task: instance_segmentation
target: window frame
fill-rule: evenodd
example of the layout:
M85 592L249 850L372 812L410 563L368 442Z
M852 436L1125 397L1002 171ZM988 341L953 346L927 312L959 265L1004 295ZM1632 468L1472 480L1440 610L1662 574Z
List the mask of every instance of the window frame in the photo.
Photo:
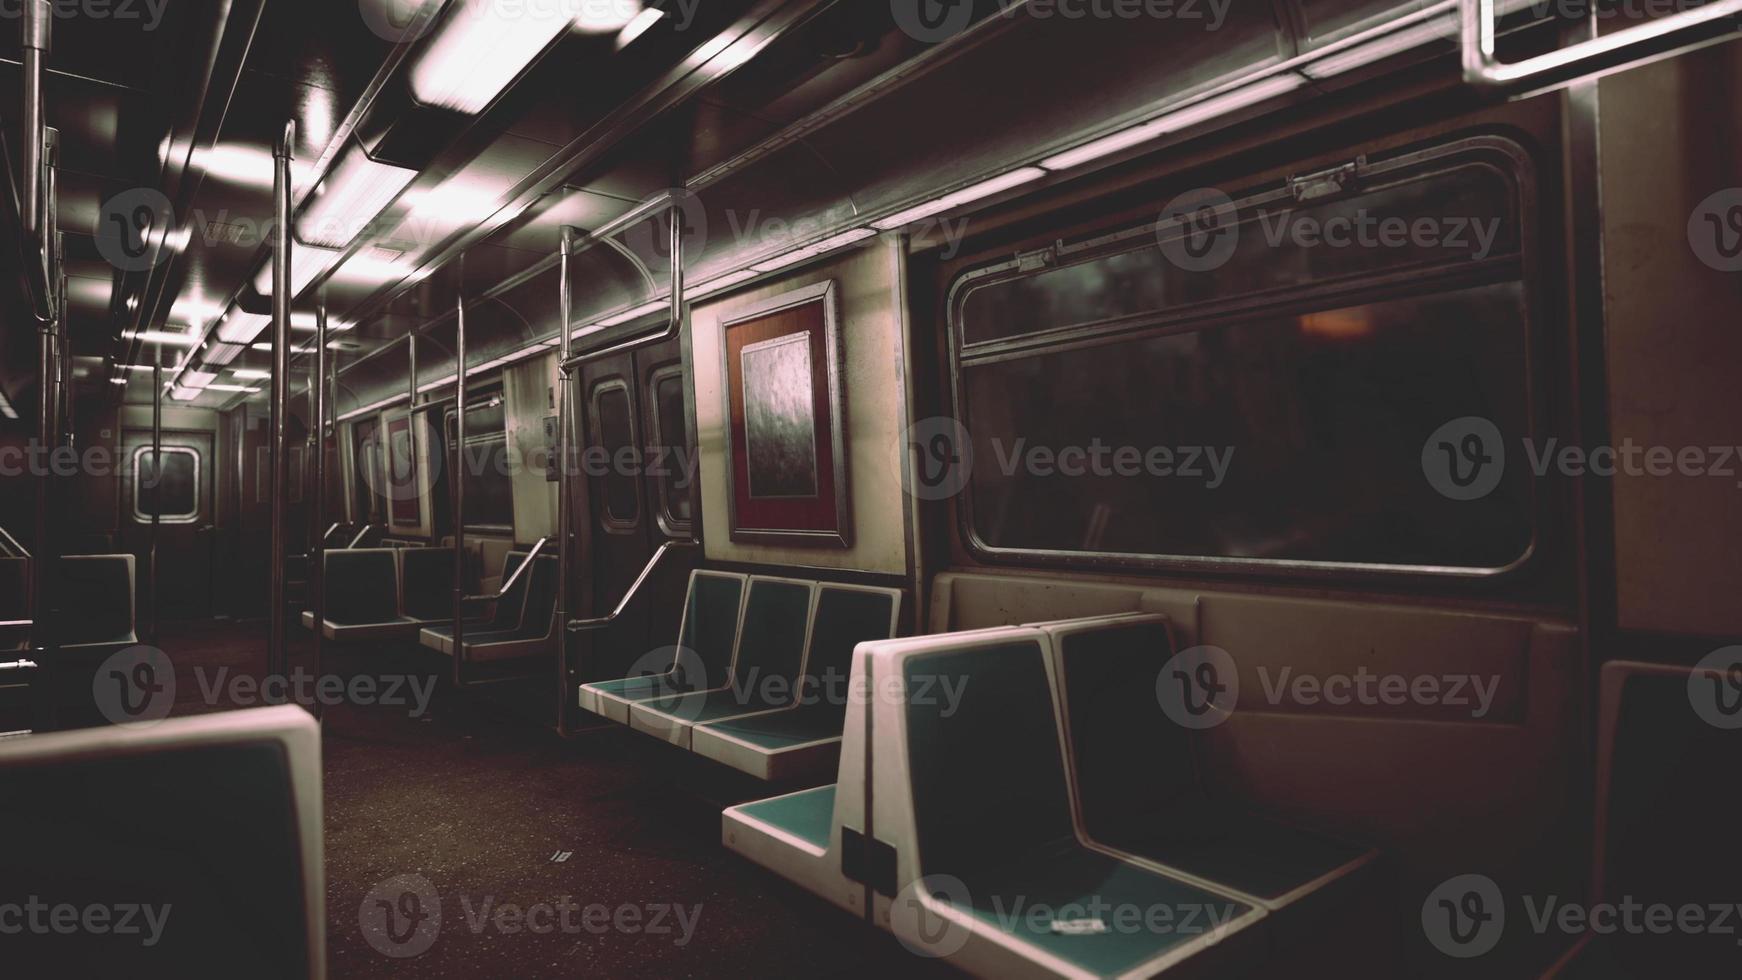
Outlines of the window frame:
M166 456L180 454L190 456L194 462L193 486L194 494L193 509L190 513L170 515L160 515L157 519L160 524L184 525L198 523L203 511L202 454L191 446L161 446L161 455ZM142 458L153 453L153 447L149 444L136 447L132 457L133 472L132 489L132 515L137 524L151 524L154 517L142 509L141 493L145 488L140 476ZM154 476L160 477L160 465L154 459Z
M629 445L639 453L643 452L636 400L628 379L617 374L595 380L588 397L589 411L588 427L591 445L605 449L601 404L603 395L620 390L626 403L626 414L629 430ZM609 469L612 463L607 462L607 471L596 479L599 492L597 514L600 527L609 534L633 534L641 529L645 513L645 485L639 473L626 476L634 485L631 497L635 502L635 514L627 519L612 512L608 482L613 476ZM608 453L613 458L622 447Z
M1422 179L1477 163L1489 164L1513 189L1518 251L1460 264L1419 264L1177 307L1064 326L1008 338L966 343L963 313L969 294L987 286L1132 250L1132 241L1155 240L1155 222L1131 226L1121 221L1114 230L1019 253L1013 258L969 267L952 278L944 299L950 412L965 427L963 370L982 364L1218 327L1222 323L1333 300L1353 304L1509 281L1521 282L1525 436L1537 441L1545 417L1537 371L1539 336L1548 299L1540 243L1538 186L1535 161L1524 145L1504 136L1483 133L1373 159L1358 155L1352 162L1362 180L1394 176L1393 184ZM956 530L968 555L985 564L1040 566L1103 571L1253 573L1299 578L1349 577L1395 579L1484 580L1517 574L1536 560L1544 535L1543 495L1534 478L1527 483L1530 536L1521 554L1502 566L1483 567L1063 550L1000 546L985 541L978 529L972 480L954 497ZM1291 180L1271 180L1233 195L1237 215L1295 198Z
M471 446L500 443L506 455L508 448L508 417L505 393L499 389L483 391L477 404L468 403L468 414L500 407L504 408L504 425L500 431L487 435L477 435L468 427L466 446L457 447L460 452ZM476 533L489 535L514 533L516 516L513 511L513 474L511 472L501 478L508 481L510 490L510 511L508 524L482 523L466 523L464 530L468 533ZM443 436L449 445L457 445L457 406L450 402L444 406L442 414ZM492 399L497 400L497 405L488 404ZM473 498L467 493L467 501ZM458 479L465 478L462 472Z
M694 495L696 481L693 474L690 485L682 489L681 495L690 498L692 518L681 521L672 511L672 503L679 495L676 477L668 470L656 479L658 509L655 516L661 530L667 537L682 538L692 536L696 506ZM673 379L677 382L686 405L689 398L683 363L673 363L657 368L648 374L647 388L654 432L649 435L660 442L664 442L664 423L668 421L660 406L659 389L661 384ZM661 446L666 451L665 466L674 464L671 451L675 448L683 450L686 454L682 462L689 463L695 454L691 446L679 447ZM687 434L689 427L687 418L680 420Z

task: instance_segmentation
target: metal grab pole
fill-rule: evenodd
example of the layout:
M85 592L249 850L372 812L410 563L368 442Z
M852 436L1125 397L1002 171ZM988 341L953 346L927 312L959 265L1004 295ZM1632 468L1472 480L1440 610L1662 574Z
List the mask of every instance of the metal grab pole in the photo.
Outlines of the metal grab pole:
M53 13L50 0L24 0L21 22L21 35L23 87L23 150L21 192L23 219L27 236L47 249L51 232L46 226L46 208L43 188L45 144L44 80L47 58L52 46Z
M560 235L559 289L558 431L555 452L558 471L557 538L558 583L555 616L559 627L556 632L556 674L557 686L556 725L559 735L568 735L568 694L571 684L566 627L568 616L571 582L571 563L574 553L571 530L569 449L572 373L568 365L572 342L572 288L570 277L576 230L564 225Z
M465 577L465 535L464 512L465 491L464 468L464 448L467 430L467 312L463 286L457 297L455 391L455 431L450 474L450 494L454 548L453 612L453 682L457 688L467 684L464 668L464 606L467 592ZM463 283L464 256L461 255L459 281ZM412 383L415 390L415 376Z
M286 598L288 450L291 247L291 167L297 123L289 121L275 150L275 225L273 235L273 373L270 398L271 461L271 557L269 630L267 677L285 677L288 673Z
M26 137L35 152L28 152L31 197L25 208L38 223L34 239L43 249L42 260L49 289L44 297L49 315L39 321L39 409L37 443L44 454L54 454L61 446L60 387L64 382L62 347L64 314L58 271L48 268L52 260L48 245L55 231L49 225L57 220L52 177L55 149L47 140L40 113L40 91L38 87L36 122ZM35 728L56 728L55 680L59 667L54 588L61 554L54 535L59 499L52 465L36 477L34 556L31 565L32 646L44 677L31 689L39 710ZM26 38L33 34L30 15L40 8L34 3L27 7ZM40 30L46 36L46 24Z
M162 478L161 470L163 389L162 372L162 346L158 344L153 365L152 442L151 524L149 541L148 572L150 635L152 645L158 644L160 627L159 552L161 513L160 499ZM140 478L136 471L134 479Z
M316 313L316 335L315 376L311 385L315 439L311 467L314 484L313 495L316 528L324 527L327 517L327 489L324 464L328 407L326 392L326 378L328 367L328 310L323 286L322 294ZM312 602L314 625L312 673L317 678L323 677L324 604L324 556L327 534L322 530L311 544L309 581L313 594ZM316 698L313 711L318 718L322 712L321 700Z

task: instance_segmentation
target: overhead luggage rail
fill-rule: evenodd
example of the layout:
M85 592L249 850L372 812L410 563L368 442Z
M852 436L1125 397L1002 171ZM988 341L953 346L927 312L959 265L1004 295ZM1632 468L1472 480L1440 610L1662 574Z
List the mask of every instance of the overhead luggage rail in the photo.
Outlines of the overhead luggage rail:
M1468 83L1485 88L1519 88L1533 93L1582 79L1638 66L1737 37L1742 28L1742 0L1718 0L1516 62L1502 62L1497 55L1497 0L1458 0L1464 76Z

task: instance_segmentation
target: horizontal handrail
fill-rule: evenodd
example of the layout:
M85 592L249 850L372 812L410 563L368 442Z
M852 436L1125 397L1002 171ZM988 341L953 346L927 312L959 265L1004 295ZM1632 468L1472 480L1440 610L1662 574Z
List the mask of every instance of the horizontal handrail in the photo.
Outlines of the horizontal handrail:
M1581 63L1591 62L1592 72L1624 66L1635 53L1644 57L1673 53L1671 49L1682 41L1697 42L1721 39L1695 37L1701 30L1722 30L1717 22L1742 15L1742 0L1719 0L1596 37L1518 62L1503 62L1497 58L1496 0L1460 0L1459 9L1463 68L1467 83L1480 86L1502 86L1523 82L1546 74L1571 72L1578 78Z
M34 620L26 619L22 620L0 621L0 629L34 628Z
M540 538L522 562L494 594L465 596L463 601L469 602L490 601L499 601L506 597L509 592L542 551L548 542L549 538Z
M25 659L14 661L0 662L0 672L5 672L21 670L31 670L38 669L39 665L33 661Z
M582 632L606 627L619 619L664 559L665 555L676 549L696 547L701 543L693 540L664 542L654 553L638 577L631 585L613 611L605 616L569 621L566 625L567 632Z

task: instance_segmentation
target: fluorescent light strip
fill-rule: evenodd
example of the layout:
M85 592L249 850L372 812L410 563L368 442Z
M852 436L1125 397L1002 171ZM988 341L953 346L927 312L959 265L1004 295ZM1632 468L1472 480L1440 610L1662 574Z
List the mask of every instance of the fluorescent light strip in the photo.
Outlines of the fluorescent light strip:
M1457 34L1458 29L1455 17L1447 15L1360 44L1306 65L1300 70L1316 79L1327 78L1374 63L1437 40L1450 43Z
M872 227L882 231L899 229L919 220L966 205L1047 176L1047 169L1040 167L1024 167L957 191L934 200L908 209L872 223Z
M412 95L422 104L474 115L483 111L548 46L575 23L583 5L597 0L544 0L507 9L497 0L461 0L409 71Z
M626 25L618 35L615 46L619 50L628 46L654 26L665 16L664 11L658 8L649 8L644 10Z
M699 285L690 290L691 296L702 297L713 294L754 279L760 274L749 268L715 278Z
M109 379L110 384L124 386L129 383L127 378L123 377ZM4 414L9 418L16 418L16 414L7 414L6 410L10 409L9 405L0 406L0 414Z
M328 249L344 249L392 203L418 175L416 171L375 162L368 157L360 147L355 146L323 184L318 195L304 211L297 225L298 237L316 247Z
M204 352L203 359L208 365L220 367L226 366L233 362L246 348L241 345L215 342Z
M595 324L578 328L571 333L571 341L600 333L606 329L603 325Z
M201 338L192 334L148 330L132 333L133 338L143 343L190 348L197 346Z
M604 319L597 321L595 325L602 328L615 326L648 316L661 310L669 310L671 303L667 300L650 302L616 314Z
M1067 170L1208 120L1227 114L1299 88L1305 84L1305 80L1291 72L1262 80L1210 99L1187 106L1146 123L1108 136L1041 161L1040 166L1050 171Z
M244 385L224 384L211 384L206 386L207 391L259 394L262 388L253 387Z
M268 380L273 376L270 371L255 369L238 368L231 371L232 375L238 379L249 380Z
M181 402L196 400L202 393L199 389L175 388L171 392L171 398L176 401Z
M255 341L272 321L271 315L247 313L235 308L220 324L216 335L220 341L229 344L249 344Z
M295 243L291 252L291 287L290 292L293 297L303 292L311 283L334 265L344 252L339 249L315 248ZM273 292L273 259L269 256L268 260L254 281L255 289L263 296L271 296Z
M868 227L845 232L770 260L752 265L748 271L759 274L777 271L826 254L839 249L876 236L878 232Z
M199 389L206 388L214 383L218 377L217 373L197 371L189 369L181 374L181 384L185 387Z

